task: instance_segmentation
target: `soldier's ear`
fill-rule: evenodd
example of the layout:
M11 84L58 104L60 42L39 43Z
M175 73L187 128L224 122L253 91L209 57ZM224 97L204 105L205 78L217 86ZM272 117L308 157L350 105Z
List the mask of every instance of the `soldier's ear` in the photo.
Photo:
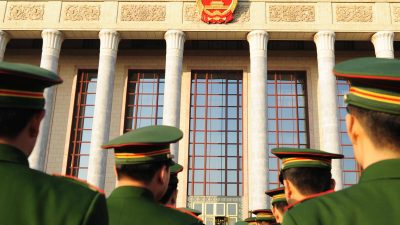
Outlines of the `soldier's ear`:
M272 211L275 218L277 222L281 221L280 215L277 208L276 207L272 207Z
M347 114L346 117L346 126L348 135L354 147L358 147L356 146L359 145L360 139L361 136L365 135L364 129L363 128L358 118L353 115L349 114Z
M159 179L160 184L166 184L164 183L168 184L169 180L170 173L169 170L169 166L163 165L160 169L159 175L158 179Z
M293 194L293 187L291 182L286 179L283 180L284 188L285 196L287 200L291 199L291 198Z
M35 138L38 136L40 126L41 122L45 115L45 111L43 109L42 111L33 115L28 125L29 127L29 133L30 137Z

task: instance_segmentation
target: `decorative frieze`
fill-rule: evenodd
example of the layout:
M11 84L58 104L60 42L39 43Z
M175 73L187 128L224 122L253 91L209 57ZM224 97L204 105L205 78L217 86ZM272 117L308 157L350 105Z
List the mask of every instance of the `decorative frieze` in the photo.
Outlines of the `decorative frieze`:
M373 10L371 5L347 5L342 4L344 5L337 5L336 8L336 21L339 22L372 22L373 20Z
M165 21L166 13L166 9L165 5L155 5L133 4L124 4L126 5L122 5L121 10L120 20L123 21Z
M200 20L201 16L200 13L197 8L195 4L188 3L190 4L184 4L184 20L187 21L195 21L197 22L202 20Z
M44 5L40 4L13 4L8 7L8 20L43 20L44 10Z
M270 5L269 8L269 20L272 22L314 22L315 20L315 7L312 5Z
M239 4L236 9L234 13L234 18L233 22L242 23L246 23L250 21L250 5L240 4Z
M396 6L398 7L393 7L393 18L394 22L400 22L400 6Z
M98 5L70 5L65 8L64 13L64 20L69 21L99 21L100 15L100 6Z

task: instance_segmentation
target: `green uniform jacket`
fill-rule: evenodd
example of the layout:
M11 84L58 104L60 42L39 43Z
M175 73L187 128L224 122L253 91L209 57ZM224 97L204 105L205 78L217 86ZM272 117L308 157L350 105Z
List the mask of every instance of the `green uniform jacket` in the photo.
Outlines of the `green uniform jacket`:
M111 194L107 200L110 221L110 225L160 225L158 224L167 225L190 225L203 224L200 220L190 215L171 208L166 207L156 202L152 194L148 189L130 186L123 186L115 189Z
M400 224L400 159L392 159L378 162L368 167L363 173L358 184L343 190L317 198L311 199L294 207L286 212L284 216L283 225L315 225L319 224L334 225L368 225L387 224L396 225Z
M0 225L108 225L108 219L106 203L104 195L96 191L89 189L87 185L70 178L51 176L46 174L29 168L29 164L27 158L22 152L15 148L8 145L0 144Z

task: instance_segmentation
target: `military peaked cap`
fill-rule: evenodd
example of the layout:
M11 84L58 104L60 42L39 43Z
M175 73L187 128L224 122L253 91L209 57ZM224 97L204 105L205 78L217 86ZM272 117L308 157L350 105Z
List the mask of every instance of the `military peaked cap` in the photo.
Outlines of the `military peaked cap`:
M175 162L173 162L174 164L170 167L170 171L171 175L176 175L181 172L183 171L183 166Z
M265 193L269 196L271 197L271 204L273 204L279 202L287 202L284 191L284 188L282 187L280 188L274 189L266 191Z
M171 126L160 125L156 126L149 126L133 130L122 135L112 140L108 143L102 146L102 148L107 149L113 148L115 153L115 160L116 164L148 164L169 161L173 165L171 152L170 151L170 144L176 142L182 138L184 134L179 129Z
M334 73L337 77L349 80L351 86L348 94L345 95L345 102L348 104L375 111L383 112L398 115L400 115L400 60L394 59L376 58L371 57L367 58L358 58L350 60L337 64L334 68Z
M245 218L247 219L243 220L249 224L256 224L256 217L248 217L250 218Z
M335 154L319 150L306 148L291 148L284 147L280 148L274 148L271 152L275 155L282 160L282 166L281 170L283 170L291 168L306 167L331 168L331 163L332 159L339 159L345 157L341 154Z
M41 109L44 109L45 101L43 94L45 88L62 83L62 79L55 73L45 69L36 66L25 64L2 62L0 62L0 107L5 108Z
M257 223L259 221L273 222L275 221L275 217L273 215L271 210L269 209L260 209L252 211L253 214L256 215L256 219Z

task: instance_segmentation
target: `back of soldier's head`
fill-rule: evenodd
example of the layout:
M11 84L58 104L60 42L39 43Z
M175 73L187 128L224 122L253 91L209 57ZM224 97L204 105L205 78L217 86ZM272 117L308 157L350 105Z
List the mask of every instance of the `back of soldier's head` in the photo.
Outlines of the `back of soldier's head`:
M279 211L282 215L285 211L285 209L288 205L285 194L284 189L284 187L279 187L279 188L267 190L267 191L264 192L270 197L272 207ZM275 217L276 217L274 210L273 212Z
M349 114L355 117L361 125L373 145L377 148L392 149L390 150L400 151L400 103L399 99L400 93L400 61L396 59L392 59L369 57L364 58L358 58L342 62L337 64L334 69L334 74L340 79L344 79L348 81L350 85L349 92L344 96L345 102L348 106L348 110Z
M13 63L0 62L0 137L12 139L18 136L22 130L26 127L28 123L35 114L43 111L45 102L43 93L45 88L62 82L58 75L52 72L33 65Z
M331 181L332 177L330 169L317 168L309 167L300 167L298 168L291 168L287 169L282 172L282 177L284 180L288 180L298 189L301 194L306 195L310 195L319 193L327 191L331 189Z
M169 177L169 167L175 164L172 160L173 157L170 150L170 144L176 142L182 138L183 134L179 129L171 126L158 125L139 128L126 133L110 141L101 147L105 149L114 149L115 160L117 176L119 181L126 179L135 181L148 186L153 180L157 181L156 176L158 173L162 178L162 183L165 188L164 193L167 188Z
M400 115L391 114L362 108L357 106L349 105L348 108L349 113L358 119L365 130L368 136L371 140L373 144L377 147L396 150L400 151Z
M304 196L315 194L327 191L333 188L333 183L331 171L332 159L339 159L345 157L341 154L337 154L310 148L294 148L282 147L272 149L272 153L282 160L282 166L279 177L280 182L284 183L284 180L290 181L291 184L295 187L298 192ZM286 199L290 202L296 199ZM285 186L285 187L289 184L284 184ZM298 201L302 199L297 199Z
M283 214L285 211L285 209L288 205L289 204L285 201L282 201L278 202L272 203L272 206L278 210Z
M120 164L116 165L117 178L120 179L124 178L128 178L133 180L142 182L146 184L150 183L157 172L158 171L164 166L169 166L169 162L163 162L165 163L149 164Z

